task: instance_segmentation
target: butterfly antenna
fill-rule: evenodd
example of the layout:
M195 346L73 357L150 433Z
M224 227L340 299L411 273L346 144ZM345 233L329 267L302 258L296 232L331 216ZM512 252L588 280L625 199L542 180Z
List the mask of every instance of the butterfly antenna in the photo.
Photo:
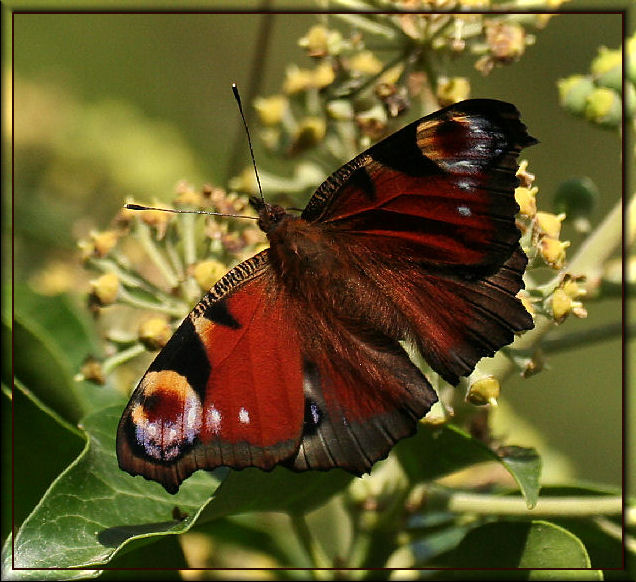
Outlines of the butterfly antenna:
M264 204L264 198L260 180L256 164L249 130L243 110L240 96L238 88L235 82L232 85L232 90L239 109L239 110L247 136L250 153L256 178L260 195L261 200Z
M207 215L220 216L258 220L258 217L243 215L222 213L200 210L187 210L152 207L133 203L124 203L124 208L132 210L149 210L187 214L203 214Z

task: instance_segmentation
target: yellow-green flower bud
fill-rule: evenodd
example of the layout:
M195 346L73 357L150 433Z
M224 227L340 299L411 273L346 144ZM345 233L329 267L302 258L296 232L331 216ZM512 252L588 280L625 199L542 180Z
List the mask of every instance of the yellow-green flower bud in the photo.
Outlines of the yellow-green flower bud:
M323 62L314 69L313 74L313 82L316 87L320 89L326 87L332 83L335 79L335 75L333 67L329 62Z
M564 265L566 254L566 250L570 245L569 241L561 241L544 235L540 240L538 245L540 253L546 263L556 269L560 269Z
M172 335L172 329L166 320L160 317L152 317L142 322L139 327L138 332L138 337L141 343L150 351L155 351L164 347Z
M328 40L329 30L325 27L321 25L316 25L311 27L306 35L299 40L299 45L307 50L310 57L322 57L328 54Z
M341 120L351 120L354 114L354 110L350 101L343 99L336 100L330 101L326 104L326 109L328 114L332 119Z
M192 269L192 274L200 288L204 290L208 290L228 271L227 266L220 262L221 261L211 259L198 262Z
M520 214L532 218L537 214L536 195L539 189L535 187L530 188L522 187L518 187L515 191L515 199L520 208Z
M96 232L90 234L93 241L95 255L102 257L106 256L114 247L117 243L119 236L117 232L112 230Z
M454 77L451 78L440 80L437 89L437 97L441 106L447 106L469 98L471 89L469 80L464 77Z
M524 291L520 291L517 297L521 302L528 313L534 318L535 314L535 310L534 305L529 295Z
M606 127L618 127L622 119L622 106L620 97L615 91L602 87L597 88L587 97L585 111L585 117L590 121Z
M113 304L117 297L119 289L119 277L114 273L106 273L98 278L90 282L92 289L92 293L100 306L105 306Z
M575 277L568 275L566 275L561 285L561 289L570 297L573 299L577 299L583 296L587 293L586 289L578 284L582 279L581 277Z
M497 405L497 398L499 397L501 389L500 384L497 378L493 376L487 376L476 381L471 384L466 398L468 402L478 406L482 406L488 404L495 406Z
M563 289L557 288L553 293L551 305L552 309L552 313L555 321L560 322L571 312L573 300Z
M283 89L286 94L294 94L305 90L312 86L312 73L309 69L300 68L295 65L290 65L287 69L285 79L283 85Z
M610 88L620 93L622 90L622 52L620 49L616 50L601 47L597 56L592 62L590 68L598 86Z
M540 211L536 213L536 221L541 233L555 239L559 238L562 223L566 216L564 213L557 215L552 213Z
M358 53L351 57L348 62L350 69L354 72L369 75L379 74L383 67L382 62L377 58L373 52L366 50Z
M326 124L324 120L318 117L306 117L300 121L291 149L291 154L297 154L315 146L326 136Z
M77 381L89 381L101 385L105 384L106 380L102 364L99 360L91 356L89 356L84 362L79 373L73 378Z
M581 116L584 114L588 97L594 89L594 83L590 77L581 75L574 75L558 80L558 86L560 104L571 113Z
M583 318L587 317L587 312L583 305L580 302L573 300L563 288L558 288L553 292L551 304L553 317L557 323L560 323L572 312L576 317Z
M259 116L260 122L267 126L272 126L277 125L281 122L288 107L288 100L286 96L280 94L267 97L257 97L254 102L254 106Z
M488 24L486 28L486 40L490 50L493 59L497 61L506 63L516 60L525 52L526 44L526 34L524 28L518 24L512 23L497 22Z
M196 191L193 188L187 187L185 188L178 189L176 198L175 199L175 203L179 205L197 208L201 208L203 205L203 193Z
M520 187L531 188L533 183L535 179L535 175L527 171L528 165L528 160L524 159L520 161L518 171L517 169L516 176L520 179Z

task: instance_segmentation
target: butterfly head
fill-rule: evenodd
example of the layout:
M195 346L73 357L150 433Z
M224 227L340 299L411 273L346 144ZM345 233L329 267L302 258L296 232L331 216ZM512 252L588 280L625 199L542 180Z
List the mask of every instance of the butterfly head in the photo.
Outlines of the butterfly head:
M257 197L253 196L249 200L250 205L257 211L259 216L258 221L258 227L267 234L273 230L288 213L280 206L270 204Z

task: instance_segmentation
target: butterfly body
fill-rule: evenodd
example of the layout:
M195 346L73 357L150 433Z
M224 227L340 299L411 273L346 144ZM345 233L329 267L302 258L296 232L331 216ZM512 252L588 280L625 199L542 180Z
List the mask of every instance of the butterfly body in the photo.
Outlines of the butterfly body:
M445 380L454 384L471 372L478 361L511 342L515 333L532 328L532 320L517 298L527 260L519 245L514 196L517 153L532 142L512 105L492 100L473 100L457 104L412 123L355 158L330 176L318 189L300 216L289 214L279 206L251 199L271 247L235 267L205 295L153 362L134 393L119 425L117 451L121 468L157 481L173 494L188 475L200 468L255 466L269 471L279 463L296 470L342 468L360 476L387 454L395 442L415 432L418 422L438 398L422 372L412 363L400 342L410 341Z

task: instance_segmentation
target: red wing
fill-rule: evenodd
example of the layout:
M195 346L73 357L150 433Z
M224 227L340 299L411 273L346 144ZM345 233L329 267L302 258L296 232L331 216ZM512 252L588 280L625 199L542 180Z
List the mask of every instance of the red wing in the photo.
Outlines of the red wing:
M133 394L120 422L117 439L117 451L120 467L133 475L139 474L159 482L171 493L176 493L181 482L197 469L211 469L222 465L239 468L250 466L270 469L293 454L299 446L303 423L303 371L298 338L294 328L288 326L281 296L273 291L266 251L234 268L207 294L184 321L151 365Z
M359 320L346 321L323 311L324 317L305 322L299 326L311 341L304 342L303 356L305 408L305 417L302 441L297 453L283 464L298 471L339 467L358 475L369 471L376 461L385 457L396 442L416 431L417 421L429 411L437 396L424 376L412 363L399 343L374 327L363 329Z
M516 295L524 286L522 278L528 259L518 245L514 252L502 267L493 274L475 279L450 274L430 272L415 265L383 266L375 263L372 269L366 269L367 273L383 291L406 320L406 336L414 342L429 365L449 383L457 384L460 376L466 376L472 372L477 362L483 357L491 356L502 347L512 342L516 333L533 328L533 320Z
M491 271L502 264L512 253L520 237L513 218L518 211L513 189L518 185L516 159L521 149L536 142L527 133L514 106L495 100L469 100L443 109L405 127L358 156L335 173L318 188L302 215L308 221L324 223L339 231L374 237L375 252L443 267L460 265L468 272L476 266L483 267L479 273Z

